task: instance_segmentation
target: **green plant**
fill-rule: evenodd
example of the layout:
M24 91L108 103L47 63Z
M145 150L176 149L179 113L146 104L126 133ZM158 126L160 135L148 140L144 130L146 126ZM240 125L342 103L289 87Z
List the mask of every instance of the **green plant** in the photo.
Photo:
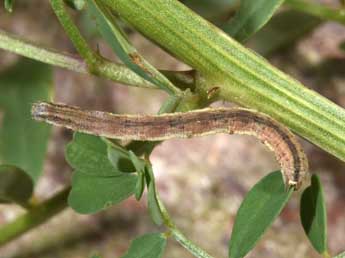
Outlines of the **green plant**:
M345 23L342 11L298 0L251 1L243 0L234 18L222 26L233 39L175 0L49 0L57 17L82 59L44 48L0 30L0 48L41 62L86 74L93 74L100 77L137 87L158 88L170 96L159 112L185 111L205 107L217 100L229 101L264 112L289 127L295 132L345 162L345 110L313 91L306 89L303 85L272 66L263 58L239 43L249 39L257 32L256 42L265 42L268 33L273 33L268 25L259 31L283 3L292 9L273 16L283 27L292 16L303 20L304 25L271 46L257 49L261 53L267 55L296 38L320 23L320 19L327 19ZM1 179L0 200L4 202L15 202L27 208L28 212L11 223L0 228L0 244L5 243L46 220L61 210L68 205L80 213L92 213L105 209L133 195L140 200L146 187L149 212L156 225L164 224L166 231L162 233L147 234L134 240L125 257L162 257L167 239L172 237L197 257L212 257L185 237L175 225L160 199L155 186L155 179L149 159L150 154L157 143L135 142L122 146L108 139L76 133L73 140L66 148L66 158L74 170L72 185L45 202L37 204L30 198L34 184L40 176L50 128L30 120L30 103L39 100L48 100L51 93L51 69L44 64L23 60L0 77L0 104L5 113L4 122L0 132ZM229 244L229 257L234 258L245 256L276 218L293 193L285 190L279 172L273 172L258 182L250 191L240 207ZM330 257L327 244L326 215L322 186L318 177L314 175L309 186L301 196L301 220L307 235L315 249L325 257ZM117 22L121 18L195 70L186 72L160 71L151 65L131 44ZM115 63L103 57L91 48L71 18L66 8L66 4L75 9L88 12L102 36L124 64ZM18 191L9 191L19 179L28 186ZM31 156L23 155L29 146L36 146ZM12 12L12 0L4 0L6 9ZM18 94L25 105L15 107ZM16 78L17 73L23 75L22 80ZM29 128L23 132L17 132L20 128ZM296 10L312 15L298 14ZM15 135L24 135L20 139Z

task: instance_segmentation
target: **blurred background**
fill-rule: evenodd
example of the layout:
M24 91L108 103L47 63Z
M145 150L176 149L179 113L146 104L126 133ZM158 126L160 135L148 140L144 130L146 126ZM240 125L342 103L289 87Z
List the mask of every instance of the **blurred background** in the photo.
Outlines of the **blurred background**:
M246 192L264 175L279 168L271 152L252 136L239 136L217 135L185 140L169 140L158 146L151 156L159 191L175 221L185 234L216 257L226 257L228 242L236 212ZM345 40L345 27L331 22L322 22L316 18L283 9L266 26L246 44L265 56L273 64L303 83L341 106L345 107L345 53L340 46ZM131 198L119 205L93 215L80 215L68 208L43 225L0 248L0 258L46 258L87 257L97 252L106 257L120 257L126 250L131 240L137 235L157 230L149 218L145 201L138 202ZM87 109L103 110L118 113L156 113L167 95L156 90L142 89L125 86L91 76L86 76L57 68L54 71L54 101L75 105ZM321 176L327 204L330 252L334 255L345 250L345 164L311 144L301 139L310 160L311 170ZM41 44L71 53L75 53L73 46L58 23L47 1L33 0L29 1L16 1L14 13L8 14L0 6L0 28ZM297 193L248 257L287 257L302 258L319 256L312 248L305 235L299 219L299 194ZM64 159L64 148L71 139L72 132L61 128L53 128L50 138L42 176L34 192L39 199L46 199L70 182L72 170ZM170 56L137 33L128 28L130 40L145 57L158 68L170 70L185 70L189 68ZM238 6L237 1L223 0L187 0L182 2L216 24L221 24L232 16ZM103 56L116 60L112 52L99 37L95 29L82 12L71 11L76 21L95 49L98 45ZM12 220L25 210L13 205L0 205L0 225ZM193 257L172 240L163 257L176 258ZM0 50L0 74L18 61L18 56ZM336 7L339 1L325 0L321 2ZM215 106L229 106L229 103L216 103Z

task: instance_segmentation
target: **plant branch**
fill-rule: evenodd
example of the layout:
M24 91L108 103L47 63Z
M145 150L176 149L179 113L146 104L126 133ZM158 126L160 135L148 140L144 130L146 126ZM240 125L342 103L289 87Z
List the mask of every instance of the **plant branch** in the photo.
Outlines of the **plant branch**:
M57 214L67 207L67 198L70 188L66 188L47 200L33 207L24 214L20 216L13 221L1 227L0 228L0 246L1 246L16 238L20 236L24 233L37 226L45 222L55 215Z
M298 11L302 12L321 18L321 19L335 21L345 25L345 13L344 9L337 9L328 7L323 4L319 4L314 2L308 2L304 0L289 0L285 2L289 7Z
M94 67L98 65L101 61L99 56L91 49L86 41L81 34L79 30L76 26L65 8L63 0L50 0L51 5L53 10L59 21L62 26L75 47L81 56L86 62L90 70L93 71Z
M217 95L220 100L231 101L243 106L255 109L269 115L289 127L298 134L344 161L345 161L345 110L319 94L306 88L300 83L268 63L264 58L249 50L228 36L222 31L193 12L177 0L102 0L124 19L146 36L159 44L186 63L201 73L206 83L199 86L199 91L209 92L216 87L219 89Z
M157 88L156 86L137 75L124 65L122 64L115 63L103 58L101 63L98 66L94 67L94 71L90 72L85 61L78 57L70 54L60 52L60 51L50 48L46 48L0 29L0 49L8 51L28 58L48 64L58 67L64 68L72 71L84 74L91 74L120 83L138 87L151 88ZM189 88L193 89L194 81L192 72L188 71L174 72L176 71L160 71L164 74L176 85L183 89Z

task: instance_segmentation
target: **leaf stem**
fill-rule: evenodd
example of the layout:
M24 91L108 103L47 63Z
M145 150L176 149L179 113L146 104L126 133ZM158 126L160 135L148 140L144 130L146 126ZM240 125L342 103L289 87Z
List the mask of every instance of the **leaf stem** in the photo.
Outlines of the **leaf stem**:
M1 227L0 228L0 246L1 246L16 238L20 236L24 233L37 226L45 222L55 215L64 210L67 206L67 197L70 190L69 187L62 190L52 197L45 201L33 207L24 214L20 216L13 221Z
M67 69L76 72L84 74L91 74L117 82L133 86L145 88L157 88L155 85L145 80L133 72L128 68L125 65L112 62L106 59L102 58L102 62L97 65L91 73L88 68L86 63L80 58L71 54L63 53L55 49L50 48L46 48L37 44L24 39L18 36L2 30L0 28L0 49L8 51L25 57L51 65ZM177 86L182 89L193 88L194 82L193 73L189 71L183 71L179 72L171 71L160 71L164 74Z
M92 71L101 61L99 56L91 49L86 41L81 34L79 30L74 23L67 11L63 0L50 0L51 5L53 10L59 21L62 26L75 47L81 56L86 62L89 67L88 68Z
M314 2L309 2L302 0L289 0L285 2L289 7L290 7L301 12L307 13L325 20L330 20L338 22L345 25L345 10L343 9L337 9L328 7L323 4L318 4Z

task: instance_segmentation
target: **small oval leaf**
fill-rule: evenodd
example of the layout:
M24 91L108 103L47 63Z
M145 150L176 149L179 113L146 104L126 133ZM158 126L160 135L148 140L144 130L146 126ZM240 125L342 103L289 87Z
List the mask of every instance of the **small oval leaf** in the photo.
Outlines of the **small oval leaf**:
M146 179L148 186L148 205L149 211L151 218L155 224L159 226L163 223L163 220L160 208L158 202L154 176L152 168L152 166L148 165L147 165L145 170L146 172Z
M23 206L27 206L27 204L32 195L34 184L32 178L23 170L17 167L9 165L0 165L0 203L4 203L13 202L19 204Z
M68 200L69 206L79 213L86 214L94 213L108 208L113 205L117 204L126 199L134 193L137 179L137 175L127 174L123 174L119 176L109 177L101 177L91 176L77 171L73 173L72 184L72 189L69 195Z
M135 196L138 201L140 200L143 194L145 187L145 174L141 172L139 174L138 172L138 177L135 190Z
M150 234L146 234L137 238L133 240L128 251L127 252L124 256L121 256L121 258L161 258L163 255L166 246L166 242L167 242L166 238L163 234L159 233L152 233Z
M155 187L153 182L151 180L151 182L148 187L148 206L150 215L154 223L159 226L162 225L163 220L162 217L160 209L158 204L158 200L157 200Z
M326 207L323 195L323 191L321 183L317 175L313 175L311 179L311 185L307 188L304 191L301 198L300 209L300 215L302 224L305 231L311 243L317 252L321 254L327 252L327 220Z
M99 176L108 177L118 176L122 174L122 172L115 168L111 163L108 158L107 145L99 137L91 135L79 133L75 133L72 142L68 144L66 149L65 156L69 164L75 169L83 173L87 174L91 176Z
M116 169L122 172L128 173L137 171L133 163L130 158L129 153L118 146L112 145L108 145L108 158L111 163L114 167Z
M248 192L239 209L235 220L229 245L229 258L240 258L245 256L254 246L259 239L272 223L279 214L289 199L293 190L286 191L280 170L275 172L271 173L262 179Z

